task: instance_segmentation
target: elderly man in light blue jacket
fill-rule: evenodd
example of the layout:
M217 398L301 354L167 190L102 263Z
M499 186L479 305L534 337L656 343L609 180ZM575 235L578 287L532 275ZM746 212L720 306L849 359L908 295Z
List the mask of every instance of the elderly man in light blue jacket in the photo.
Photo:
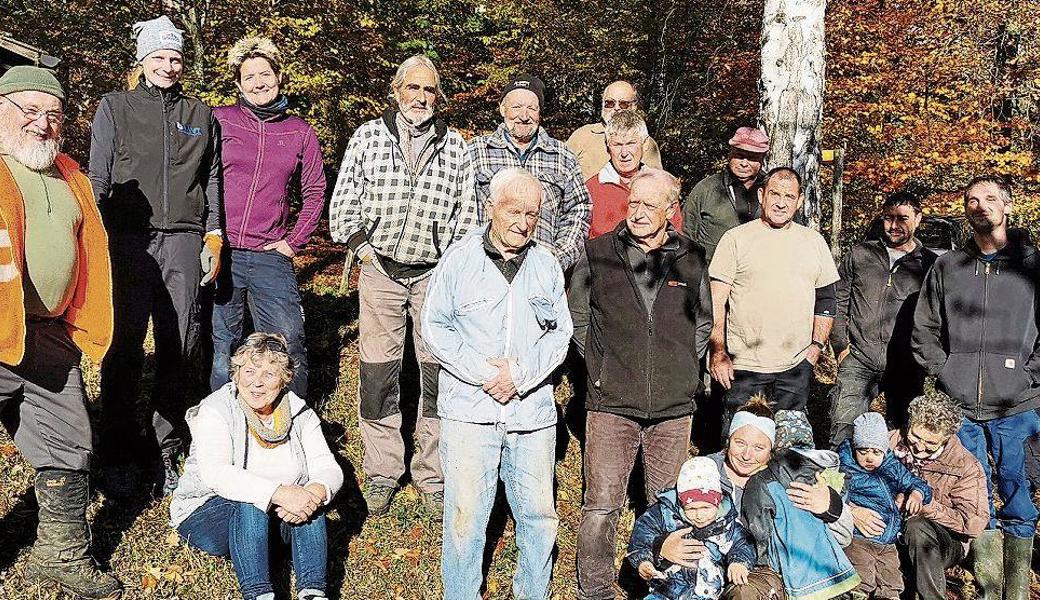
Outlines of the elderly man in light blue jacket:
M483 576L481 569L488 522L500 477L516 521L519 556L512 596L519 600L547 598L558 520L553 499L556 408L549 376L565 357L573 327L566 301L562 269L553 254L533 240L543 192L538 179L520 167L499 171L492 179L486 208L491 223L468 234L444 254L430 280L421 321L429 350L442 366L439 378L438 415L441 420L441 459L445 480L442 571L445 600L477 600Z

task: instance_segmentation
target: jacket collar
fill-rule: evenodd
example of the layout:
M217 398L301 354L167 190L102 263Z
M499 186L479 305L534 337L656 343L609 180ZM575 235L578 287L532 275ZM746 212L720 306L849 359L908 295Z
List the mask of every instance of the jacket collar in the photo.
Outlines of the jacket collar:
M1032 256L1036 253L1036 249L1032 244L1028 231L1020 228L1010 228L1007 233L1008 241L1004 248L998 251L996 257L991 261L1001 263L1021 261ZM982 255L973 237L963 247L964 252L977 259L981 259Z
M381 117L384 124L398 144L400 143L400 135L396 121L396 117L399 110L396 108L390 108L385 111ZM432 126L434 129L434 143L438 144L445 138L448 128L446 122L439 117L435 116Z
M888 263L888 258L887 245L881 240L876 239L863 242L864 246L872 250L879 258L883 259L885 263ZM927 249L919 238L914 238L915 245L914 249L898 260L897 262L909 260L922 261L924 253Z
M729 195L729 188L737 182L731 172L728 165L724 166L722 171L723 177L723 184L726 190L726 194ZM760 171L756 177L754 183L748 191L753 191L764 183L764 174Z
M611 161L608 161L600 171L597 176L600 183L603 184L611 184L625 187L621 180L621 176L613 165ZM640 163L640 172L645 168L645 164Z
M143 75L142 75L134 89L146 96L155 100L162 101L169 105L174 103L183 96L183 88L180 82L177 83L165 90L153 85L149 84Z
M615 249L620 256L625 257L626 246L635 246L636 242L632 238L627 226L627 221L622 220L614 230L614 243ZM667 228L667 241L657 250L662 250L676 253L676 259L686 254L688 249L682 242L679 235L669 221L666 226Z
M551 153L558 153L560 149L550 142L551 138L543 127L539 126L536 132L536 136L532 143L524 152L528 156L532 155L535 151L543 151ZM487 138L488 146L497 148L506 149L513 152L516 152L516 146L512 141L508 139L508 132L504 123L501 123L495 131Z

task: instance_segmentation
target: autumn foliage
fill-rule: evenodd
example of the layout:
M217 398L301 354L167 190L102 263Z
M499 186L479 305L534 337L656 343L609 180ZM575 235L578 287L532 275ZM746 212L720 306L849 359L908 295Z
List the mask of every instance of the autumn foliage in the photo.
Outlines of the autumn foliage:
M234 101L235 89L223 62L230 44L246 33L268 34L282 47L294 110L318 127L329 167L334 169L350 134L360 123L380 113L388 104L388 83L396 63L412 53L425 52L440 64L449 101L444 114L467 135L488 130L497 124L497 91L509 76L526 70L545 79L550 93L542 121L557 138L598 117L598 91L613 78L627 78L640 85L652 133L662 147L667 167L685 178L687 188L720 164L730 132L757 119L761 0L638 0L621 4L599 0L579 1L422 0L415 2L318 0L98 1L37 2L0 0L0 29L62 57L60 72L72 91L69 149L83 159L89 146L89 120L102 93L122 86L134 56L129 24L165 11L190 34L188 88L215 105ZM1036 145L1040 113L1040 14L1034 3L981 0L860 0L830 2L827 15L827 70L823 136L825 148L846 147L845 217L851 241L887 192L905 188L925 195L931 212L960 212L957 190L974 174L992 172L1009 175L1016 185L1018 223L1032 226L1040 209Z

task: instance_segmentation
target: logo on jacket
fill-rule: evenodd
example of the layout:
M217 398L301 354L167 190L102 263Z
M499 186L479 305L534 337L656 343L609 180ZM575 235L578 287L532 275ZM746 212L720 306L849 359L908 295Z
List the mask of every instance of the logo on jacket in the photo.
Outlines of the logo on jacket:
M176 122L177 129L180 133L194 137L199 137L203 135L202 129L199 127L195 127Z

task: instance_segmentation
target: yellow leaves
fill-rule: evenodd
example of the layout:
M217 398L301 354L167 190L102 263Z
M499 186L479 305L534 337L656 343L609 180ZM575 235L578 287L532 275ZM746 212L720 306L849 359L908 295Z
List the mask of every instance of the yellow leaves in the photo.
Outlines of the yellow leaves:
M143 592L147 595L152 595L156 592L161 583L166 582L173 584L179 584L185 581L186 575L185 566L175 563L162 568L154 565L146 566L140 580L140 586Z

